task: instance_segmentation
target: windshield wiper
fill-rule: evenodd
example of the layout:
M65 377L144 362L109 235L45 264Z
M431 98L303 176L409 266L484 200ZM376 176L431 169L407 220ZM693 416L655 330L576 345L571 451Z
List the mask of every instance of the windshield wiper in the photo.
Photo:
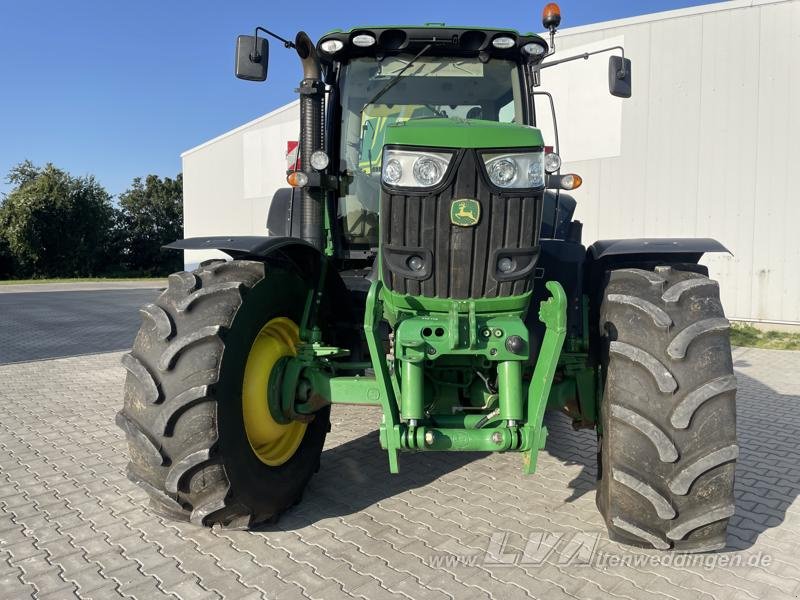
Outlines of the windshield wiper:
M432 44L428 44L418 53L395 75L369 100L364 104L360 112L363 113L368 106L376 102L397 83L402 75L422 56L432 47Z

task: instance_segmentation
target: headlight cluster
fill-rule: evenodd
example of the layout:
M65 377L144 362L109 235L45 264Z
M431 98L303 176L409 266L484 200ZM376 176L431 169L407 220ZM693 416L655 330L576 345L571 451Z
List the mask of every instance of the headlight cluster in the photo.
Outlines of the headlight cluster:
M544 153L540 152L522 153L484 154L483 158L489 178L494 185L504 188L534 188L545 187L545 168Z
M382 166L382 181L389 186L413 188L433 187L442 182L453 157L453 153L384 149ZM503 188L541 188L545 186L545 156L543 151L520 153L490 153L482 156L489 178L494 185Z
M382 164L382 181L389 185L399 187L431 187L440 183L444 177L453 155L449 153L410 151L391 149L385 149Z

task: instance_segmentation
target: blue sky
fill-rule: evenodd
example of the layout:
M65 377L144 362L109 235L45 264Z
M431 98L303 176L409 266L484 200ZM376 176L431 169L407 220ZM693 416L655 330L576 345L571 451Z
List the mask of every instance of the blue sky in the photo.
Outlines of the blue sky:
M38 164L50 162L75 174L93 174L114 195L126 190L134 176L156 174L173 177L180 169L179 153L292 100L300 75L298 58L275 42L271 46L270 75L266 85L235 80L232 71L235 36L261 25L289 37L303 28L315 39L327 30L367 23L434 22L541 30L540 15L544 1L486 0L315 1L306 2L234 0L224 2L148 0L125 2L102 0L41 0L34 2L7 0L0 4L0 193L10 190L4 179L11 166L27 158ZM562 0L563 27L567 27L707 3L700 0Z

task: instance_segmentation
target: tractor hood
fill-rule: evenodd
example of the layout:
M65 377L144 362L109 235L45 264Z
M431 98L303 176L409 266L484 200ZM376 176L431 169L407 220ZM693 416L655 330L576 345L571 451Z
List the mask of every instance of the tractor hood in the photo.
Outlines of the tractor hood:
M447 148L526 148L543 146L543 140L540 130L533 127L511 123L501 123L483 120L455 118L430 118L428 119L413 119L387 127L384 143L391 144Z

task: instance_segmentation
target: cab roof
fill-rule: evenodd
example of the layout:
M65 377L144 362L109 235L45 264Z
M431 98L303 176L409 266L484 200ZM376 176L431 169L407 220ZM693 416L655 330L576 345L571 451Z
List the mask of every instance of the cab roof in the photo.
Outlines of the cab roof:
M360 26L344 30L336 29L328 32L321 37L317 47L323 59L341 60L361 56L376 56L401 53L417 53L430 43L429 55L450 55L512 58L519 60L522 47L532 43L541 47L543 52L535 57L525 56L528 60L540 60L548 51L548 43L540 36L533 33L521 33L517 30L504 28L488 28L469 26L450 26L443 23L427 23L420 25ZM340 40L344 46L335 53L326 53L321 45L328 40ZM371 36L375 41L369 46L356 45L352 41L359 36ZM498 38L512 38L513 44L506 48L498 48L492 42Z

